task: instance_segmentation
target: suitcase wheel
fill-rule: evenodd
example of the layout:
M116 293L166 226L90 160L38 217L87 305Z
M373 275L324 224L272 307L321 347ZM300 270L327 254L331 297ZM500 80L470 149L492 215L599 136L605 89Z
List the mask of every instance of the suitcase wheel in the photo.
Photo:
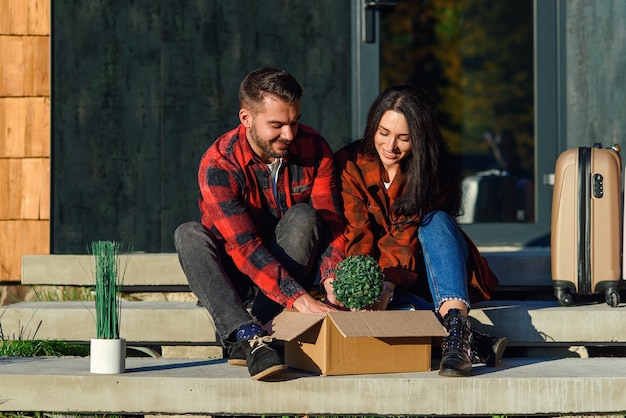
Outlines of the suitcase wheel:
M555 294L559 302L562 306L571 306L573 303L573 298L571 294L568 290L561 288L556 288L555 290Z
M607 304L612 307L616 307L619 305L620 301L620 295L616 288L610 288L605 291L605 299Z

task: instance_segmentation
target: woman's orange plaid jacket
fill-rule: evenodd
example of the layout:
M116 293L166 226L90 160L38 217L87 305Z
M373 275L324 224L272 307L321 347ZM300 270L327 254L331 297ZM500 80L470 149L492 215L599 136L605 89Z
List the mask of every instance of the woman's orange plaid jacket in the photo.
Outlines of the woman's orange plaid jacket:
M419 217L396 217L391 214L390 208L401 195L406 178L405 174L399 171L389 189L385 189L382 180L382 166L378 159L368 158L358 152L359 142L354 142L338 151L335 155L338 166L339 183L343 200L346 223L346 256L355 255L370 255L378 260L387 280L403 287L412 287L418 280L427 279L418 277L423 265L417 233ZM461 230L467 242L471 254L468 266L468 285L471 303L490 298L490 292L498 285L498 280L470 238Z

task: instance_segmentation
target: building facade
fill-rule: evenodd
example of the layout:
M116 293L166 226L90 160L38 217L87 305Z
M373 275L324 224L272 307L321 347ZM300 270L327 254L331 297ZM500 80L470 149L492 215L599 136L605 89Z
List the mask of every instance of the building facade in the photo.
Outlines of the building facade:
M384 39L392 39L397 46L409 38L390 29L400 27L389 12L362 0L304 2L299 0L241 0L236 2L126 1L0 0L0 282L19 282L22 254L83 253L92 239L113 239L128 243L141 252L172 252L171 235L177 224L196 217L196 174L198 158L216 137L237 124L237 84L248 71L264 65L280 66L292 72L304 84L303 122L321 131L335 149L358 137L368 105L384 83L397 82L412 69L404 65L420 56L385 47ZM507 92L529 85L531 102L527 111L529 128L520 135L533 145L526 153L534 179L534 218L525 222L474 223L465 227L480 245L524 245L549 243L551 192L550 176L557 154L565 148L601 142L606 146L621 142L626 132L624 66L626 59L626 3L621 0L527 0L529 48L515 50L515 43L491 54L513 57L530 51L530 85L519 77L511 79ZM425 26L442 37L441 11L473 16L476 25L498 22L493 0L442 0L430 2L398 1L396 14L412 17L411 7L418 3L439 5L412 19L412 33L421 35ZM454 56L437 58L448 66L418 76L432 77L455 68ZM472 125L475 116L449 135L461 136L484 128ZM470 69L485 64L475 57L460 62ZM465 42L462 47L471 51L473 44Z

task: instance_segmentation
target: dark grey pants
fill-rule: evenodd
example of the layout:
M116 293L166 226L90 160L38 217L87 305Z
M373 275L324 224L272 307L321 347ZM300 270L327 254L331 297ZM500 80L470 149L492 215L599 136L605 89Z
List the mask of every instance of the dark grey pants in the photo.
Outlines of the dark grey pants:
M240 326L253 323L263 324L269 321L284 308L271 300L262 292L258 290L250 278L239 271L214 234L198 222L189 222L181 225L175 230L174 241L181 266L188 280L191 289L208 311L214 321L217 332L225 346L234 341L232 335ZM274 243L269 247L270 251L296 281L308 290L315 280L319 249L321 226L316 210L307 204L298 204L290 208L280 220L275 229ZM246 302L253 299L252 315L246 310Z

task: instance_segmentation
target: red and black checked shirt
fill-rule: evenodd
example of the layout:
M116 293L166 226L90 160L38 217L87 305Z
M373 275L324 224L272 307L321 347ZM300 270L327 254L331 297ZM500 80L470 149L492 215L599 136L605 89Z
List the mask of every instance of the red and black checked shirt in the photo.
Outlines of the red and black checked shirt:
M418 279L419 263L423 263L419 249L418 232L420 217L396 217L391 214L391 208L395 201L400 197L404 187L406 176L403 172L398 172L387 191L382 181L383 168L378 159L370 159L357 152L359 142L355 142L345 147L336 154L341 182L340 187L343 200L346 227L345 234L346 238L345 249L346 256L355 255L369 255L377 259L385 275L385 279L403 287L409 287ZM497 279L469 237L461 230L467 242L471 256L468 265L468 281L471 301L476 301L490 298L489 293L497 284Z
M201 159L198 177L200 189L199 204L202 223L222 240L226 250L239 270L251 278L254 282L269 298L289 308L306 291L288 273L267 248L271 241L276 224L286 210L297 203L307 203L313 206L324 221L328 240L321 258L320 269L322 279L333 277L336 264L343 258L343 230L344 226L339 193L337 189L332 152L324 138L310 127L300 124L297 135L290 147L289 155L283 158L277 181L277 200L273 194L269 167L255 156L246 138L246 128L242 125L218 138Z

